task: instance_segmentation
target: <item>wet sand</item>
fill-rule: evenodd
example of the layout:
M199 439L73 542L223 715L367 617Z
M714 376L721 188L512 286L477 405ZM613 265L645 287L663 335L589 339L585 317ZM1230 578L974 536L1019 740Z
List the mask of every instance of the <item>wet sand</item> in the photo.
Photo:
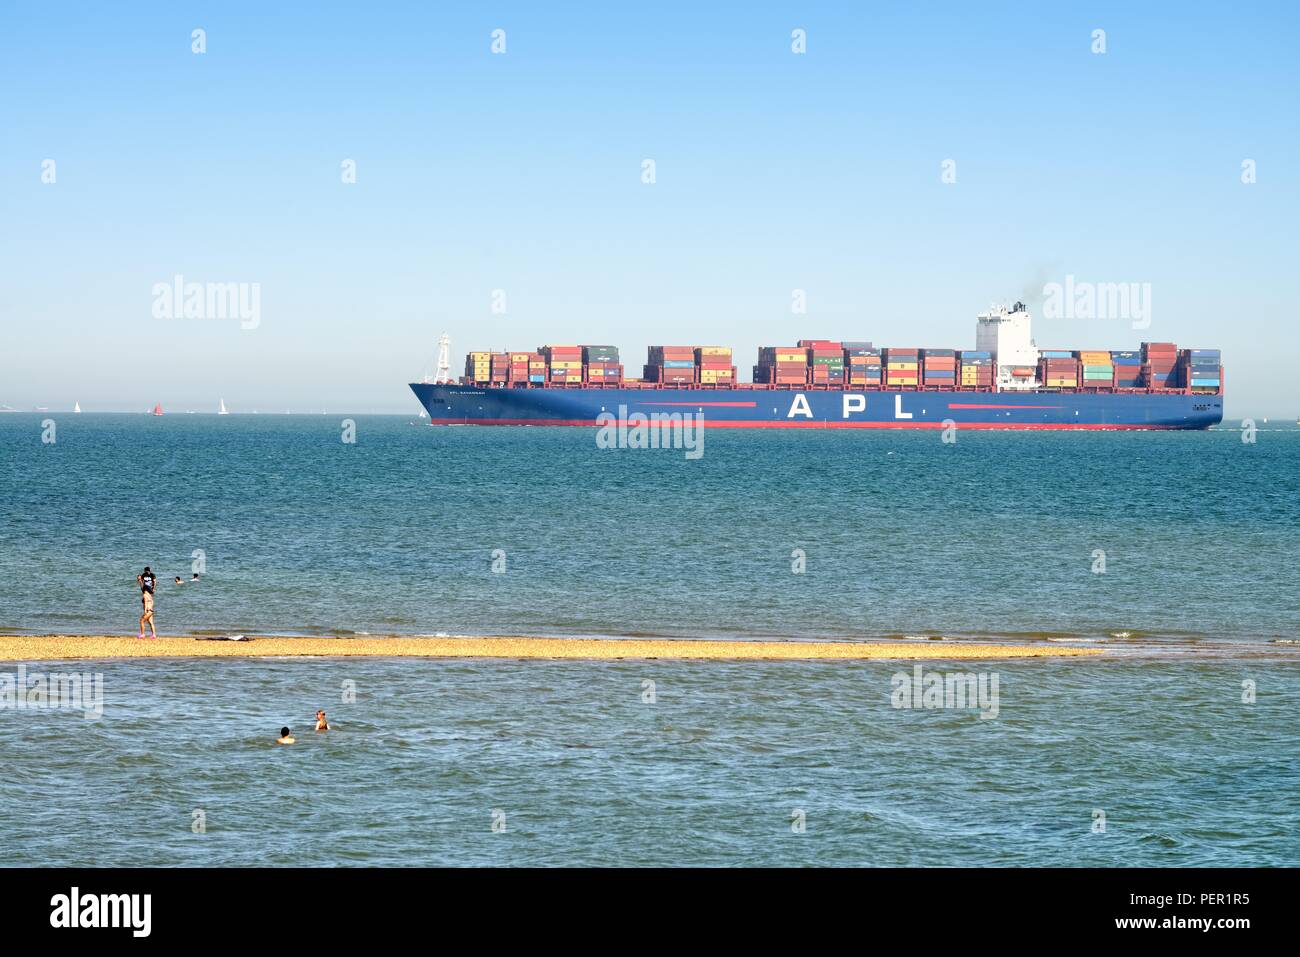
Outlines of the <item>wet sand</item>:
M113 636L0 636L0 661L185 657L282 657L286 656L559 659L799 659L997 659L1101 655L1101 648L984 644L944 641L888 642L729 641L660 639L584 639L521 637L416 637L296 638L251 636L245 641L199 640L192 637L161 637L155 640Z

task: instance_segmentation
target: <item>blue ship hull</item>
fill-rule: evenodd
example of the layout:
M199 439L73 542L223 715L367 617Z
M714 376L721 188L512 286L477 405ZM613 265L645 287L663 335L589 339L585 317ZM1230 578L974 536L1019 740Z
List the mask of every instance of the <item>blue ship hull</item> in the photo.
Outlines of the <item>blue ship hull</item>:
M949 421L965 428L1012 429L1205 429L1222 421L1222 394L1147 393L961 392L759 389L512 388L448 384L413 383L410 387L429 415L431 424L596 426L601 415L702 414L706 427L836 428L943 428Z

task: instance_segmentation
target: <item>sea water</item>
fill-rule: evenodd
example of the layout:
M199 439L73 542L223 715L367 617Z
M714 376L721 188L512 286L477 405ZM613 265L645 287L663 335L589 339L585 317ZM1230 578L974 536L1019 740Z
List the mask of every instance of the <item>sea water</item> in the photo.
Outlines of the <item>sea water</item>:
M959 433L954 444L933 433L709 432L701 459L673 450L598 449L591 429L431 428L401 417L357 417L351 444L339 416L84 416L58 416L56 442L42 442L42 415L0 415L0 624L7 632L135 634L138 572L148 563L161 578L156 611L161 634L513 634L956 640L983 638L1104 648L1103 658L922 663L926 673L997 676L997 717L969 707L900 707L893 689L913 675L913 662L450 661L418 659L190 659L26 664L30 670L93 672L103 683L102 712L0 706L0 746L9 759L0 787L1 846L11 864L180 865L231 864L1300 864L1291 818L1300 792L1294 717L1300 704L1300 468L1300 432L1262 431L1248 444L1236 433ZM320 706L339 730L316 736L309 724ZM286 723L301 741L288 749L271 743Z

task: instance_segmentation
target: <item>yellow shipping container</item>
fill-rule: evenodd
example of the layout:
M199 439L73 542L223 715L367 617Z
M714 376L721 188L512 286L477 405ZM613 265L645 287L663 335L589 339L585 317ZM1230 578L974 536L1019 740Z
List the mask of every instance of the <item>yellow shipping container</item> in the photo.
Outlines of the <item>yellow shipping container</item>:
M730 356L732 351L730 347L709 346L700 348L699 350L702 356Z
M782 350L775 353L777 362L801 362L807 360L807 352L804 350Z
M888 368L891 372L896 370L899 371L913 371L918 369L918 363L913 361L909 362L890 360L888 364Z
M583 367L581 361L569 360L552 360L549 367L554 370L566 370L568 369L579 370Z

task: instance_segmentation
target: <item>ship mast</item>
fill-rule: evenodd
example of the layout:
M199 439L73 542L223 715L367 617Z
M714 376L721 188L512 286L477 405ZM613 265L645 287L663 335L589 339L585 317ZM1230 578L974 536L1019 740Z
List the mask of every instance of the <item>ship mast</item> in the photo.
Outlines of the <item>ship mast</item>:
M450 351L450 339L448 334L444 332L440 335L438 343L439 347L436 372L433 380L435 384L451 382Z

